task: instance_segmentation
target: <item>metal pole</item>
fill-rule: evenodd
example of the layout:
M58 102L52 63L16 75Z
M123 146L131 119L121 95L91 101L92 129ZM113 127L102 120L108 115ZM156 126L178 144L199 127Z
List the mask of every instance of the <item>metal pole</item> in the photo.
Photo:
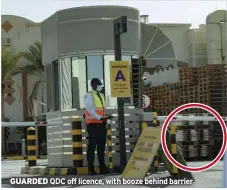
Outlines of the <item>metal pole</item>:
M126 153L125 136L125 131L124 114L124 100L123 98L119 98L117 99L118 111L118 121L119 129L120 147L120 166L122 173L126 165ZM121 41L120 34L116 34L116 24L114 22L114 41L115 59L117 61L121 61Z
M38 135L38 126L35 126L36 134L36 156L40 155L39 154L39 150ZM33 101L34 111L34 118L36 122L37 120L38 114L37 103L34 99Z
M22 139L22 156L26 156L26 146L25 139Z

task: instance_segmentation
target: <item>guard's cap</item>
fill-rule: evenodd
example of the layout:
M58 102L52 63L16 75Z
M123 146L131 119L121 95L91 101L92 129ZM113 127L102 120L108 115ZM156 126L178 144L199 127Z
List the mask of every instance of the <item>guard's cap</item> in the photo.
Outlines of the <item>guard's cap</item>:
M91 86L98 85L102 85L102 84L101 80L97 78L93 78L91 81Z

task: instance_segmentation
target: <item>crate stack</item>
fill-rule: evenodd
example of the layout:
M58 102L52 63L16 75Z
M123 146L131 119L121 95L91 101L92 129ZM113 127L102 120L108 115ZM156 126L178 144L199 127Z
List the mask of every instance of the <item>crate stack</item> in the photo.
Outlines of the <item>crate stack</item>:
M214 145L212 130L212 126L201 122L189 121L191 122L186 122L184 126L182 127L178 127L179 133L180 131L183 137L181 139L183 140L178 140L177 143L184 157L187 161L204 160L212 160L214 157L213 147ZM192 115L194 114L190 114L188 115Z
M195 96L199 94L198 81L198 68L194 68L186 67L188 68L183 68L179 69L179 84L180 82L179 91L179 105L180 105L193 102L197 102L199 101L198 96ZM185 114L189 113L193 113L196 111L192 109L187 109L187 110L180 112Z
M226 89L227 75L227 69L226 64L218 64L216 65L203 65L203 66L199 68L199 78L200 98L200 102L210 106L216 110L217 112L223 116L227 115L226 109L227 105L227 93Z

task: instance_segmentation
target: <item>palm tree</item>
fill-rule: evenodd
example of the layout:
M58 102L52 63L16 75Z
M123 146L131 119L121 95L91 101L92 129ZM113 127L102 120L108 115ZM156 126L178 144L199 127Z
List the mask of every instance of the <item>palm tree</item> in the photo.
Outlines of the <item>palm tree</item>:
M23 56L19 53L17 53L8 49L6 46L3 46L2 49L2 76L1 80L2 84L2 119L4 119L4 97L5 83L9 78L10 77L17 73L21 71L21 66L20 68L17 64L22 57Z
M19 72L20 72L21 68L17 64L21 58L22 57L21 54L15 52L10 50L5 46L3 46L2 49L2 63L1 61L2 69L2 76L1 80L2 86L1 95L2 103L1 105L2 113L1 115L2 121L6 121L6 119L4 113L4 98L5 84L9 78L10 77ZM6 136L2 135L2 153L5 153L5 137ZM2 127L1 131L3 135L4 133L4 127Z
M26 71L31 74L36 76L40 79L36 81L33 87L31 95L29 97L29 107L31 115L33 115L33 104L34 100L37 100L37 94L40 88L42 88L42 103L44 100L43 94L45 78L44 71L44 67L42 64L42 47L41 42L37 41L34 44L29 47L29 51L27 52L22 53L23 55L30 63L29 65L25 66L25 71ZM44 111L44 109L42 105L42 114Z

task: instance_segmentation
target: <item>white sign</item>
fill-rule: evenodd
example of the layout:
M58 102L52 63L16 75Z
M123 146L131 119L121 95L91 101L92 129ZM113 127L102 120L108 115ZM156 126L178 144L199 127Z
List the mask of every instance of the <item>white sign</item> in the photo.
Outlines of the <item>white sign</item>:
M143 95L143 108L147 108L150 104L150 99L147 95Z

